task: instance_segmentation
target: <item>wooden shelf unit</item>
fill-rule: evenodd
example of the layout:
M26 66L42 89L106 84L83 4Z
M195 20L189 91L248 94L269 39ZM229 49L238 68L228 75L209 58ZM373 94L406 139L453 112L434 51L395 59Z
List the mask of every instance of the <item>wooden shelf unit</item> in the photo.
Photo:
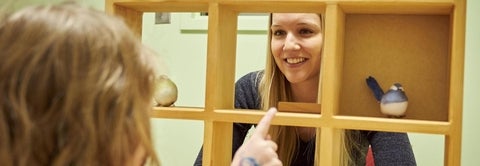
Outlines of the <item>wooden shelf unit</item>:
M265 113L257 110L242 110L234 109L234 81L238 14L245 12L302 12L323 13L325 20L325 40L322 70L321 99L318 106L323 114L279 112L271 124L281 125L318 127L316 153L321 158L316 165L338 165L339 157L339 136L342 129L356 129L440 134L445 136L445 165L452 166L460 165L461 149L465 22L466 0L280 0L110 0L106 0L106 12L123 17L135 33L141 36L143 12L208 12L208 35L206 88L205 106L201 108L183 107L179 106L171 108L157 107L153 109L152 117L163 118L204 120L204 165L229 165L231 149L232 122L243 122L256 123ZM379 108L367 88L364 79L369 75L375 76L385 90L395 81L399 81L405 86L410 103L407 117L403 119L388 119L379 114ZM301 108L314 109L300 104L288 103Z

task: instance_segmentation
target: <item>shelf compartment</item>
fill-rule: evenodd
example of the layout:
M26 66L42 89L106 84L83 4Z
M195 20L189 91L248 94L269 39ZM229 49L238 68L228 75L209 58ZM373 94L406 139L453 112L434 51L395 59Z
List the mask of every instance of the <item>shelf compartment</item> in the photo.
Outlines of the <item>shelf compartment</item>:
M448 121L450 69L451 22L450 15L431 15L377 14L346 14L345 16L345 30L342 83L340 97L340 115L379 117L386 117L380 113L379 104L366 84L365 79L369 76L375 77L385 93L391 85L397 82L403 85L409 100L409 104L405 119Z

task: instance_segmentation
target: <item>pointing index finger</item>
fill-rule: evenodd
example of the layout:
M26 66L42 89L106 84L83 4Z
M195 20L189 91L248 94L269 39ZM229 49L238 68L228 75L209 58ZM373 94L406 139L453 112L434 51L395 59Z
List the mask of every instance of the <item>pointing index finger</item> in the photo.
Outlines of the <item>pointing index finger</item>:
M255 135L259 136L263 138L266 138L268 134L269 126L270 128L270 123L273 118L275 115L277 111L277 109L273 107L271 108L270 108L259 122L257 126L256 127L254 134Z

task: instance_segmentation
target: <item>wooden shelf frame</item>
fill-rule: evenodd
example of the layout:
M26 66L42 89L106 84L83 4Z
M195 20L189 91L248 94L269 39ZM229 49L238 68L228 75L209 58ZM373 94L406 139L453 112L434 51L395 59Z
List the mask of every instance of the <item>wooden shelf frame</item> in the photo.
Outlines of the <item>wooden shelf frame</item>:
M142 15L146 12L208 12L208 31L206 88L205 104L204 108L180 107L155 107L150 115L154 118L163 118L197 120L204 121L205 126L204 135L204 165L229 165L231 154L232 122L256 123L265 113L258 110L246 110L234 109L234 79L235 67L237 15L242 12L313 12L325 14L325 40L322 70L322 82L319 95L323 101L318 101L322 114L279 112L271 124L317 127L317 137L316 154L321 160L316 161L316 165L339 165L339 139L342 129L357 129L440 134L445 136L445 145L444 164L450 166L460 165L461 153L462 112L463 96L463 81L466 4L466 0L312 0L160 0L106 0L105 4L107 13L121 16L134 32L141 37L142 31ZM346 14L397 14L450 15L451 25L449 62L448 117L447 121L414 120L410 119L392 119L373 117L364 117L339 115L340 95L342 80L342 70L344 49L345 23ZM302 107L301 103L296 106Z

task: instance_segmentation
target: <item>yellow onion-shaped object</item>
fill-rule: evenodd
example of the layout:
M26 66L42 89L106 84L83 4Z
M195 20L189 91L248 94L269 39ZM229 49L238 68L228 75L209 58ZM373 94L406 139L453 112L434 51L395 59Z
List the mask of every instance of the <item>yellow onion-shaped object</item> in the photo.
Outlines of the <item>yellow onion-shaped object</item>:
M161 75L155 79L155 88L154 99L157 104L157 106L163 106L167 107L173 105L177 99L178 91L176 84L165 75Z

